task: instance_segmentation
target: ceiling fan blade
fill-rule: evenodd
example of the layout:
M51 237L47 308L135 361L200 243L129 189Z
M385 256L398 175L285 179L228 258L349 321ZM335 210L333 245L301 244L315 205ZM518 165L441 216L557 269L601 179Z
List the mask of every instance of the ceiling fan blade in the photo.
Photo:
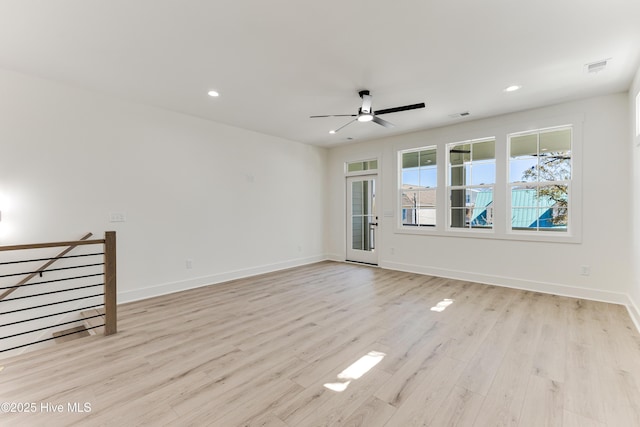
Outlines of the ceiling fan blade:
M369 113L371 112L372 100L372 96L367 94L363 94L362 97L363 101L362 105L361 110L364 113Z
M352 120L348 122L344 125L333 131L333 133L336 133L344 128L350 124L356 121L358 119L353 119L355 120Z
M387 128L393 128L394 126L393 124L378 117L374 116L373 117L372 121Z
M391 108L375 111L376 115L393 113L403 111L411 110L416 109L425 108L425 103L417 103L419 104L415 104L398 107Z
M310 116L310 118L317 118L334 117L355 117L358 115L354 114L343 114L341 115L320 115Z

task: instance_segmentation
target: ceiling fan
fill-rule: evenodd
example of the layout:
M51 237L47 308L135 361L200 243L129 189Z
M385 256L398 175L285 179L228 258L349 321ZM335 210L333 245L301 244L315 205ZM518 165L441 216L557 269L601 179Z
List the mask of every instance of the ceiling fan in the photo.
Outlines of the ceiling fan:
M339 117L356 117L352 120L335 130L330 131L330 133L335 133L339 131L355 121L364 122L372 121L382 126L389 128L395 127L393 124L378 117L379 115L424 108L426 103L421 103L390 108L374 111L371 109L372 105L372 97L369 90L362 90L357 93L362 99L362 104L358 111L358 114L319 115L313 116L309 118Z

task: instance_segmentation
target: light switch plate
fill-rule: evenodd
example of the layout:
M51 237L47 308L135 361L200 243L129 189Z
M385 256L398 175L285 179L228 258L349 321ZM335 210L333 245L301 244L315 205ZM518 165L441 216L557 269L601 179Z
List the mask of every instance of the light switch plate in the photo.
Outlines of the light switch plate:
M126 220L126 214L122 212L113 212L111 213L110 214L110 222L125 222Z

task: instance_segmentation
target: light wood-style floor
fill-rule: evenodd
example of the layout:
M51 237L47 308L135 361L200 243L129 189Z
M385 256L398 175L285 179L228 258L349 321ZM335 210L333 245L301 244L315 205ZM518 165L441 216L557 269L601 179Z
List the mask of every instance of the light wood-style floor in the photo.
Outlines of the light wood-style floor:
M286 427L334 425L349 426L512 426L619 427L640 426L640 337L625 309L621 306L347 264L326 262L119 306L119 335L90 337L0 362L0 402L37 403L38 414L0 414L0 426L39 425L124 426L147 425L267 426ZM67 403L90 403L91 413L68 413ZM64 404L64 413L42 413L41 404ZM370 361L367 372L354 373L355 367Z

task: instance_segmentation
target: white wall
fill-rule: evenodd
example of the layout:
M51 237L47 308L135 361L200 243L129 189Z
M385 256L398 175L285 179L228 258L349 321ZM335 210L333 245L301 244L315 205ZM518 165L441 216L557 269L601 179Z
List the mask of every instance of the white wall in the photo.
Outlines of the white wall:
M327 252L335 259L345 259L345 183L343 171L344 162L378 157L381 161L379 203L380 222L378 241L380 266L464 279L628 304L629 285L632 275L630 250L632 245L629 230L631 222L629 193L630 163L627 159L628 133L628 97L625 93L594 98L394 137L333 148L329 152L330 206L329 223L333 224ZM396 232L396 162L397 150L436 144L442 151L446 143L487 136L496 136L498 146L504 146L506 133L514 129L527 130L576 117L583 121L582 138L574 143L581 144L584 175L583 180L582 243L551 243L400 234ZM591 266L591 276L579 275L582 264ZM385 211L395 217L384 216Z
M118 253L119 301L125 301L315 261L323 258L324 202L327 154L326 150L155 108L129 103L106 96L7 71L0 71L0 245L75 239L90 231L100 236L107 230L117 230ZM125 212L127 221L120 223L109 223L109 212ZM186 269L186 259L193 259L193 269Z
M636 97L640 90L640 69L639 67L629 92L630 130L631 143L629 145L631 152L631 158L633 162L632 177L632 187L633 203L631 208L633 237L633 244L634 248L633 253L632 265L634 269L632 287L630 293L635 308L634 312L636 324L640 326L640 218L639 214L640 210L640 136L636 136L636 120L639 120L640 114L636 109Z

